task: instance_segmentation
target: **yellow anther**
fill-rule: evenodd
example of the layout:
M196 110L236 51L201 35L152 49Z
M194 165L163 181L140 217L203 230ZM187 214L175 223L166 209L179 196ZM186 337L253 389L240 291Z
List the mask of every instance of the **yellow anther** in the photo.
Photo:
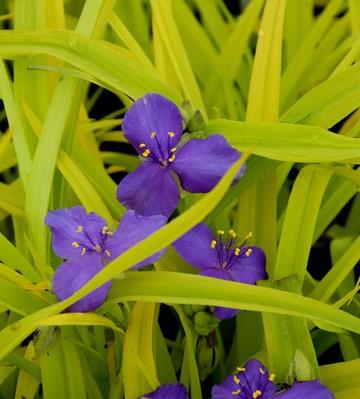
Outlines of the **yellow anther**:
M144 143L142 143L138 146L141 148L145 148L146 146L146 144Z
M269 376L269 381L272 382L275 380L276 376L274 373L271 373Z
M254 233L250 232L246 235L245 240L251 239L250 238L254 235L252 234Z
M246 368L242 367L237 367L237 371L239 372L243 372L246 371Z
M149 156L150 152L149 148L148 150L147 148L142 154L143 158L144 156L145 158Z
M257 389L254 393L253 391L253 396L252 394L253 399L255 399L261 396L262 395L262 391L258 390Z
M101 233L104 235L108 234L109 230L109 227L107 226L103 226Z
M79 243L77 242L72 242L72 245L74 248L78 248L79 247Z
M240 384L240 378L238 378L235 374L233 377L233 382L234 380L235 384Z
M172 152L176 152L177 148L175 147L173 148L172 149L171 147L170 152L174 153Z
M156 132L151 132L150 136L151 138L155 138L156 136Z
M98 244L96 244L94 249L95 249L96 252L101 253L101 246Z
M81 256L84 256L86 252L86 248L84 246L81 251Z
M235 231L231 229L230 231L229 229L229 235L233 238L237 237L236 236L236 232Z
M173 137L175 136L175 133L171 131L169 133L168 131L168 136L172 138Z
M238 389L234 391L232 391L232 395L237 395L241 393L241 391L242 390Z
M225 231L224 233L224 230L219 230L217 231L218 235L224 235Z
M83 230L83 226L79 225L78 224L76 231L78 232L76 233L81 233Z
M241 250L240 248L236 248L234 253L236 257L237 256L240 254Z
M259 368L259 370L260 374L264 375L265 373L265 372L263 368Z
M217 242L216 240L212 240L210 245L213 250L216 246Z
M110 257L110 255L111 255L109 250L106 249L104 252L106 255L106 256Z
M173 162L175 159L175 154L173 154L168 160L169 162Z
M247 248L247 252L246 250L245 254L247 257L250 256L253 251L250 247L248 250Z

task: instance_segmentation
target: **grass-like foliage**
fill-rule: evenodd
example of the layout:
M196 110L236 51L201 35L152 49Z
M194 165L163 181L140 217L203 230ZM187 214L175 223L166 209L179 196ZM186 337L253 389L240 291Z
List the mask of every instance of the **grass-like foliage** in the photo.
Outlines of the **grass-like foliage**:
M160 384L181 382L192 399L210 398L212 385L219 384L238 367L255 358L262 362L284 390L295 382L318 379L340 399L360 398L360 303L357 264L360 258L360 176L358 166L360 153L360 0L84 0L1 0L0 9L0 238L0 399L136 399L156 389ZM106 232L117 229L127 209L116 199L119 181L153 156L150 149L138 156L128 143L126 131L122 127L123 117L134 102L149 93L157 93L171 101L181 110L186 140L208 140L216 132L242 155L211 189L194 194L187 191L180 172L176 182L180 200L169 221L110 258L109 250L97 246L95 252L102 252L102 267L62 301L54 293L53 275L62 261L51 247L51 231L44 221L49 211L80 205L106 219ZM200 272L183 258L177 242L202 221L219 234L208 246L217 251L224 231L264 250L268 278L251 285L242 278L214 278L214 273ZM109 281L112 286L101 306L90 312L72 312L78 302ZM216 317L216 309L240 309L235 316L223 321ZM224 168L223 159L209 158L209 170ZM130 269L152 255L153 263L144 270ZM273 398L254 388L249 398ZM156 191L156 177L144 182ZM235 388L228 396L243 398ZM170 168L175 155L161 165ZM245 173L234 184L234 179L247 165ZM133 231L121 231L126 241ZM248 258L255 254L244 246ZM191 169L191 158L184 167Z

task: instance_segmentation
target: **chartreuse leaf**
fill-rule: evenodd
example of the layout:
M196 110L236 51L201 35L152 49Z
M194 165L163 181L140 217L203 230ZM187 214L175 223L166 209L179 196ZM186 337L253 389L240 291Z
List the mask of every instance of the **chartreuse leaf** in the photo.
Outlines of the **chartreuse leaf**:
M6 211L12 215L20 218L24 216L24 196L22 188L19 180L18 180L9 185L0 182L0 208Z
M359 380L360 366L360 359L350 361L325 365L320 367L321 378L324 383L328 386L335 395L336 399L353 399L360 396L360 384Z
M15 367L5 366L0 366L0 386L13 372L17 369Z
M235 148L245 151L250 149L253 153L267 158L285 161L310 163L313 162L334 162L357 163L355 159L360 157L360 140L346 137L331 133L319 127L284 123L256 122L241 122L218 119L209 122L205 129L207 133L221 132Z
M27 373L23 370L20 370L17 382L16 392L15 395L15 399L24 399L22 398L32 399L34 398L38 390L40 382L35 378ZM36 356L35 353L35 349L32 340L28 345L25 352L24 358L32 362L33 362Z
M0 341L3 345L0 349L0 359L10 353L23 339L34 331L43 320L64 310L83 296L100 286L105 282L116 276L122 271L128 268L170 244L202 220L213 209L224 194L232 182L237 172L246 159L243 155L229 170L212 191L205 195L193 206L177 218L144 240L127 251L118 258L109 264L98 274L71 297L66 300L35 312L20 321L6 327L0 333Z
M354 0L349 0L349 7L350 11L351 23L352 30L354 34L360 32L360 5L358 1Z
M123 353L123 379L125 395L127 399L136 399L145 394L155 389L158 384L155 360L154 348L154 344L153 340L155 336L159 305L149 303L137 302L132 311L126 332L125 337ZM146 370L146 376L142 373ZM141 362L142 367L138 367Z

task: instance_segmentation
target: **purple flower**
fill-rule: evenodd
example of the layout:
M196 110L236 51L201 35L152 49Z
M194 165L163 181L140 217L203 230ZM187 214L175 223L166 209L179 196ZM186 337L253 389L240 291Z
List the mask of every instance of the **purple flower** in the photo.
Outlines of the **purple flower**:
M328 388L323 385L317 380L302 382L295 382L290 389L279 392L278 387L274 382L275 374L270 374L264 365L256 359L252 359L245 364L243 368L238 368L238 372L230 376L220 385L215 385L212 390L212 399L303 399L333 399L334 397Z
M46 223L51 229L53 234L52 247L58 257L66 259L57 269L53 278L53 289L55 294L60 301L66 299L79 289L103 268L106 264L161 227L166 223L166 218L160 215L147 217L136 215L134 211L129 211L125 213L117 230L113 233L109 228L105 220L93 212L87 213L81 205L49 212L46 218ZM111 286L111 282L107 282L71 306L69 310L75 312L85 312L93 310L100 306L104 301ZM142 267L155 261L162 255L163 250L138 264L134 268Z
M207 193L214 187L229 168L242 155L230 146L223 136L216 134L204 139L192 139L182 146L178 147L183 130L181 113L176 105L159 94L152 93L146 95L135 102L125 115L122 126L125 136L144 160L138 168L123 179L118 188L117 197L124 206L143 215L161 214L168 217L177 207L179 200L179 189L177 183L177 178L184 190L194 193ZM238 177L244 172L243 168Z
M165 384L160 386L154 391L150 393L144 395L139 398L140 399L189 399L185 388L181 383L177 383L175 384Z
M200 274L221 279L250 284L254 284L259 280L267 278L267 274L265 268L265 255L261 249L257 247L248 245L248 241L250 234L243 240L239 240L233 230L229 230L227 239L225 236L225 232L221 230L218 231L218 236L216 239L207 225L200 223L173 244L177 252L187 261L194 266L200 268ZM215 307L214 314L221 319L227 319L237 314L239 310L220 307Z

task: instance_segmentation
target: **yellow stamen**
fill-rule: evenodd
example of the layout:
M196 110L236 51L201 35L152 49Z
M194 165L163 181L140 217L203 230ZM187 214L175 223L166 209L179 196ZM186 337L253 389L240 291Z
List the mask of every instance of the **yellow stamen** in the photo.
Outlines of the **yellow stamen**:
M259 370L260 374L264 375L265 373L265 372L263 368L259 368Z
M173 154L168 160L169 162L173 162L175 159L175 154Z
M101 233L104 235L107 234L107 233L109 229L109 227L107 226L103 226Z
M150 152L149 148L148 150L147 148L142 154L143 158L144 156L145 158L149 156Z
M177 148L175 147L173 148L172 149L171 147L170 152L174 153L172 152L176 152Z
M229 235L233 238L237 237L236 236L236 232L235 231L231 229L230 231L229 229Z
M83 226L79 225L78 225L76 230L79 234L80 233L83 231Z
M246 252L245 254L247 257L250 256L253 251L250 247Z
M81 256L84 256L86 252L86 248L84 246L81 251Z
M269 381L272 382L275 380L276 376L274 373L271 373L269 376Z
M175 133L171 131L172 132L168 132L168 136L172 138L173 137L175 136Z
M78 248L79 247L79 243L77 242L72 242L72 245L74 248Z
M234 391L232 391L232 395L237 395L241 393L241 391L242 390L238 389Z
M156 132L151 132L150 136L152 139L156 137Z
M233 376L233 380L236 384L240 384L240 378L239 378L235 375Z
M224 233L224 230L219 230L217 231L218 235L224 235L225 231Z
M96 252L101 253L101 246L98 244L96 244L94 249L95 249Z
M237 371L239 372L243 372L247 370L243 367L237 367Z
M138 146L141 148L145 148L146 146L146 144L144 143L142 143Z
M216 246L217 242L216 240L212 240L210 246L213 250Z
M253 399L255 399L261 396L262 395L262 391L258 390L257 389L254 393L253 391L253 396L252 394Z
M252 231L251 233L250 231L245 238L245 240L246 240L250 239L253 235Z
M104 252L106 255L106 256L110 257L110 255L111 255L109 250L106 249Z
M236 248L234 253L236 257L237 256L240 254L241 250L240 248Z

